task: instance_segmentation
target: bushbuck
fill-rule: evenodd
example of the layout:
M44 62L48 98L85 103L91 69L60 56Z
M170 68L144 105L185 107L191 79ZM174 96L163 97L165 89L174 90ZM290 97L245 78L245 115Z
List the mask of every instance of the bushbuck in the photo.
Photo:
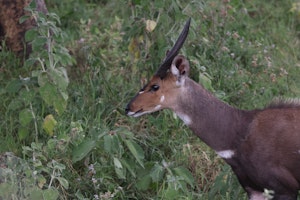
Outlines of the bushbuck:
M296 200L300 186L300 101L296 100L278 100L272 103L264 109L246 110L242 110L231 106L218 99L201 85L189 78L189 74L190 68L188 60L183 56L178 54L188 34L191 19L189 19L174 46L167 54L166 57L157 71L151 79L136 95L128 104L125 111L128 116L138 117L144 114L154 112L163 109L170 109L203 141L231 166L239 181L251 200L260 200L265 199L264 193L264 189L273 190L273 200Z

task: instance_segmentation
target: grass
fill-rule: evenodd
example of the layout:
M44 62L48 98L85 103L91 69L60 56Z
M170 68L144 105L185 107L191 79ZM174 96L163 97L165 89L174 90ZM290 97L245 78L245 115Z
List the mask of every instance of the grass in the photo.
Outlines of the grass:
M197 138L168 110L134 119L126 117L123 110L127 103L151 76L178 35L187 18L192 17L190 34L181 52L188 57L192 64L191 75L193 79L204 84L221 99L242 109L262 108L276 96L291 97L299 97L300 64L299 25L299 10L291 12L294 1L223 1L155 1L147 2L138 0L126 1L72 0L65 2L55 0L46 2L50 12L55 12L61 19L60 29L68 36L58 42L68 48L77 63L61 66L67 69L70 82L67 91L69 97L67 107L62 114L57 114L53 108L40 99L39 92L34 92L34 98L29 98L37 117L38 131L37 140L33 122L26 124L27 135L21 135L22 125L20 113L29 105L20 100L26 98L23 86L17 84L20 77L30 77L35 67L24 67L21 61L3 47L0 53L0 93L1 97L0 112L0 152L12 152L24 161L30 172L37 172L37 177L23 177L23 181L32 183L29 187L11 188L11 193L25 196L27 190L34 190L38 196L41 191L55 194L59 193L58 199L246 199L246 196L228 166L208 147ZM43 128L44 118L52 113L57 123L51 136ZM157 25L153 31L146 31L145 20L157 21ZM37 91L38 87L33 83L30 87L31 91ZM16 179L21 177L21 172L14 170Z

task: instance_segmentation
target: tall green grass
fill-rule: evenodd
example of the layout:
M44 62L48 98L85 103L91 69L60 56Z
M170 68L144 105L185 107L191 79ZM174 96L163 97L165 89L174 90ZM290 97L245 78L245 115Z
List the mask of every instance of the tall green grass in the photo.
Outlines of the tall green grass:
M33 188L38 196L48 188L53 189L53 196L46 199L55 199L57 192L60 199L247 199L229 167L208 147L197 138L169 110L137 118L125 117L124 108L128 102L153 74L164 57L165 53L173 44L186 20L192 16L190 33L181 53L187 56L191 63L191 77L198 82L203 84L218 97L232 105L245 109L262 108L276 96L299 97L299 51L299 10L291 10L295 1L217 1L213 0L201 1L143 1L139 0L125 1L97 1L71 0L62 2L56 0L46 2L50 12L54 12L60 17L61 25L57 24L68 37L58 41L60 45L65 46L76 60L76 64L62 66L67 69L70 82L67 91L69 97L66 110L61 114L57 114L52 107L45 103L37 95L33 103L37 115L39 128L37 144L34 123L27 126L28 135L21 138L18 132L20 125L20 113L25 105L11 105L20 95L21 86L8 83L30 75L34 68L24 68L21 62L11 53L3 47L0 53L0 113L0 152L13 152L27 164L26 172L32 174L37 172L37 176L29 176L21 180L32 183L17 188L11 187L11 194L24 194ZM52 114L56 122L52 137L43 128L43 121L48 114ZM146 31L146 20L154 20L157 24L154 30ZM12 183L22 175L22 171L12 170L15 178L7 183ZM3 188L0 183L0 197Z

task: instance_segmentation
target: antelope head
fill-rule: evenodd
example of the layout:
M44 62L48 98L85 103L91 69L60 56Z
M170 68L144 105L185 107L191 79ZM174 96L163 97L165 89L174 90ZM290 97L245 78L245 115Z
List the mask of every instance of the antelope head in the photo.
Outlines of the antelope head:
M185 80L188 76L189 72L189 64L185 57L181 55L177 55L184 42L188 34L191 18L186 23L181 33L172 49L167 53L166 57L155 74L151 79L148 84L145 85L128 104L125 110L126 114L134 117L138 117L144 114L150 113L166 108L174 109L173 106L175 106L181 90L184 86Z

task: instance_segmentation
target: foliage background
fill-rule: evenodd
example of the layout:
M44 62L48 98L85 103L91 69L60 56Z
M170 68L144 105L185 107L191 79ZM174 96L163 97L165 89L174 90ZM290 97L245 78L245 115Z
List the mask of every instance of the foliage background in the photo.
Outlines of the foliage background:
M173 44L186 20L192 16L190 33L181 53L187 56L190 61L192 69L191 75L193 79L202 84L222 100L242 109L262 108L275 97L299 97L300 63L299 39L300 35L300 2L292 0L252 1L245 0L155 1L131 0L125 1L109 0L70 0L64 1L52 0L46 2L50 15L41 17L40 28L27 34L27 40L32 42L36 47L31 58L24 60L17 59L2 43L0 57L0 149L1 154L0 197L7 199L187 199L246 199L245 195L228 166L210 149L198 139L168 110L135 119L126 117L123 110L127 103L155 71L164 57L165 53ZM45 41L53 48L44 50ZM28 8L34 15L34 8Z

